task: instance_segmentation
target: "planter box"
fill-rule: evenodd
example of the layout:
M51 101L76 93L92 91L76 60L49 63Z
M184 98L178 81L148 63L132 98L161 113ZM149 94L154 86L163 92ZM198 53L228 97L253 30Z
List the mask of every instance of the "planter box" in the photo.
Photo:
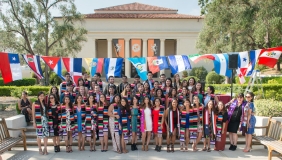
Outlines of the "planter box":
M27 126L27 124L25 120L25 116L23 115L15 115L17 116L13 116L5 119L6 123L8 128L23 128ZM13 137L19 137L19 136L21 132L22 131L9 131L10 136Z
M259 116L255 116L256 118L256 126L267 126L269 118L270 117ZM255 134L258 135L265 135L266 131L265 129L255 129ZM282 117L271 117L274 119L278 121L282 122Z

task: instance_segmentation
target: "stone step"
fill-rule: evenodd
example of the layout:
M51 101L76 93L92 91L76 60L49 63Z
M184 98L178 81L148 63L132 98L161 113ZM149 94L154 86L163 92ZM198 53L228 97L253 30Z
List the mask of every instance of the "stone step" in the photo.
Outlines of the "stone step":
M29 138L31 137L27 138L27 146L37 146L37 143L36 136L31 138ZM245 138L243 137L239 137L238 140L238 144L245 144ZM53 145L53 141L52 138L48 138L48 146L52 146ZM154 145L155 143L154 139L150 140L150 145ZM260 143L254 140L253 139L253 144L256 145L260 144ZM61 146L65 146L65 141L62 141L60 142ZM77 145L78 144L76 140L73 140L73 145ZM226 144L230 144L229 138L226 139ZM96 145L98 146L100 145L100 141L98 141L100 140L96 141ZM110 145L112 145L112 141L110 139L108 143ZM138 140L138 145L141 145L141 140ZM178 144L181 142L178 140L176 140L176 144ZM18 146L22 146L22 142L21 141L18 145ZM166 140L164 138L163 143L164 144L166 144ZM201 141L198 143L202 144L203 142ZM86 147L87 146L90 144L86 143ZM42 144L43 146L43 142L42 140Z

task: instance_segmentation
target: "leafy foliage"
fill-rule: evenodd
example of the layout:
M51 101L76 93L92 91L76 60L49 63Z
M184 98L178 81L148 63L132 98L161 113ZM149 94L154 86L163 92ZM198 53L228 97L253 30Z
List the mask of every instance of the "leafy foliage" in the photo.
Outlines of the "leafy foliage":
M184 78L180 81L187 80L187 81L191 78L193 78L197 81L195 82L199 81L199 78L194 76L189 76Z
M261 48L270 48L282 45L282 16L282 4L280 0L242 0L238 1L230 0L199 0L199 4L202 9L201 13L205 16L204 26L199 36L197 47L200 51L200 53L215 53L236 52ZM280 65L278 65L276 69L280 70Z
M206 83L213 84L219 84L223 83L225 79L224 76L219 75L214 71L212 71L208 73L206 77Z
M200 79L201 80L205 80L208 73L206 69L203 67L195 67L191 70L190 75L193 76L194 76Z
M19 96L17 95L22 92L19 91L28 90L26 91L30 92L29 96L37 96L37 94L41 91L46 92L44 93L48 93L50 89L50 86L25 86L21 87L11 86L0 86L0 96ZM13 92L13 95L12 94Z
M282 115L282 101L278 101L273 99L258 99L260 100L255 100L254 103L255 103L256 115L260 116L264 116L271 117L269 116L276 117L281 117Z
M36 84L36 79L32 78L23 78L22 80L18 80L11 82L7 84L4 84L3 78L0 78L0 86L31 86Z

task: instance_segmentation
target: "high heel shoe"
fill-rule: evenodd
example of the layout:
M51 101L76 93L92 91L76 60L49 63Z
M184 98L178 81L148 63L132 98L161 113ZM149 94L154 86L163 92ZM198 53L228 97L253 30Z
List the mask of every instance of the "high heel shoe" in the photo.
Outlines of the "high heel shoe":
M39 152L40 153L38 154L43 155L42 149L40 147Z
M47 155L48 155L47 148L44 148L44 154Z
M251 149L247 150L243 150L243 152L248 153L246 152L251 152Z

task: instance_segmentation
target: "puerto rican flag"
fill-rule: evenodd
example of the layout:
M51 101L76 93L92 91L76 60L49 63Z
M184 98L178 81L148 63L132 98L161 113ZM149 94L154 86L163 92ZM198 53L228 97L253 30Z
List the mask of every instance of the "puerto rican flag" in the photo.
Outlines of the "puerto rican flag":
M161 70L163 70L169 68L167 60L165 56L160 56L156 57L147 57L148 64L149 68L150 71L154 74L160 71Z
M65 79L62 74L62 69L61 58L59 57L53 57L45 56L41 56L41 57L45 63L46 64L50 67L50 69L54 71L62 80L66 80Z
M258 64L261 64L267 66L271 68L275 68L273 67L275 66L277 62L280 57L282 50L282 46L278 47L265 49L262 49L260 53L259 60Z
M40 79L44 78L43 75L43 73L41 67L40 56L36 55L22 55L23 58L32 71L36 74L36 76Z
M75 83L79 80L78 79L82 77L82 58L62 58L64 64L66 68L67 72L69 72L71 76L74 83L77 84Z
M3 79L3 80L5 84L16 80L20 80L22 79L22 75L20 63L18 54L9 53L1 52L0 51L1 60L0 67Z

